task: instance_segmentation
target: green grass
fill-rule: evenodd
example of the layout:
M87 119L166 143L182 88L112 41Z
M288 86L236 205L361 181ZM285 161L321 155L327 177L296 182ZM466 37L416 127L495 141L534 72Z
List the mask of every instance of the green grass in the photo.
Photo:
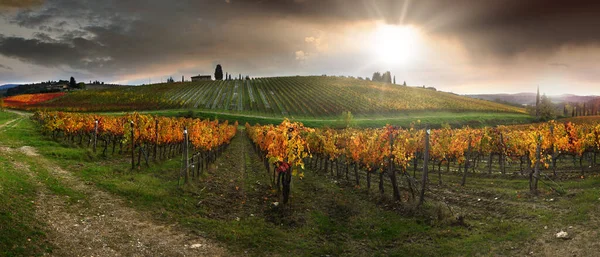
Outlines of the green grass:
M35 209L34 204L35 204L37 188L35 184L22 170L18 170L14 165L15 160L9 156L0 155L0 256L38 256L51 251L51 245L48 244L44 230L44 225L34 218Z
M423 127L427 125L434 129L442 126L442 124L448 124L452 127L461 127L466 126L475 127L531 123L533 120L531 116L523 114L511 113L457 112L413 112L394 115L355 115L351 123L352 126L363 128L369 128L382 127L388 124L404 127L409 127L413 123L417 127ZM181 116L208 119L228 120L231 122L237 121L242 125L246 123L253 124L280 124L285 117L281 116L270 117L266 116L247 114L240 114L197 110L199 111L180 109L172 109L168 110L148 111L141 111L140 113L160 115L161 116ZM323 127L342 128L346 125L341 116L328 118L316 118L297 116L287 116L290 120L302 122L305 126L312 127ZM103 114L114 115L121 115L127 112L103 112Z
M18 117L18 115L7 111L0 111L0 126L8 121L9 121Z

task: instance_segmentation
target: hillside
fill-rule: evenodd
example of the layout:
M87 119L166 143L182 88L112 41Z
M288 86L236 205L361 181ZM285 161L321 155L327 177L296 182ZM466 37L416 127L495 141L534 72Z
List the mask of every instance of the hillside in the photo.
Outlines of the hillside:
M19 84L3 84L5 85L0 85L0 90L5 90L19 86Z
M536 93L517 93L515 94L483 94L465 95L465 96L473 98L491 101L504 102L517 105L535 105ZM548 96L552 102L557 103L567 102L572 103L582 103L591 101L600 97L596 96L583 96L568 94L563 94L561 95L554 95Z
M37 107L67 110L92 111L141 110L170 109L177 108L210 110L273 116L286 116L291 115L308 117L338 116L344 111L350 111L354 114L382 114L404 112L433 111L470 112L500 112L521 113L522 109L500 104L422 88L415 88L348 78L316 77L279 77L248 80L189 82L181 83L159 84L143 86L110 88L101 90L73 92L62 98L49 102L36 105Z

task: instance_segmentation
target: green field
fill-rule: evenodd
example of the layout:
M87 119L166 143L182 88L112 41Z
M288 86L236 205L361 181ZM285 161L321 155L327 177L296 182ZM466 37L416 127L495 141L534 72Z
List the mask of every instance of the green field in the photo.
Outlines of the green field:
M186 109L258 116L279 117L299 117L310 118L337 117L347 110L356 115L372 115L397 116L415 112L433 112L437 111L460 112L524 113L523 109L496 103L418 87L410 87L348 78L316 77L278 77L247 80L213 81L156 84L143 86L117 87L107 89L71 92L67 96L36 106L40 108L81 111L121 111L171 109Z
M457 113L451 112L437 111L439 112L422 112L404 113L396 115L355 115L351 121L352 126L364 128L373 128L385 126L387 124L404 127L409 127L412 123L417 127L429 126L432 128L438 128L443 124L447 124L455 128L464 126L477 127L529 123L533 121L532 117L528 115L517 113L507 113L461 112ZM164 116L181 116L224 120L237 121L241 124L249 123L250 124L279 124L285 118L259 115L245 114L239 114L224 112L205 110L197 110L174 109L170 110L150 111L142 111L142 113L154 114ZM309 127L324 127L341 128L346 126L346 123L341 115L337 117L325 117L319 118L290 116L288 118L294 121L298 121ZM113 114L120 115L126 112L108 112L108 114Z

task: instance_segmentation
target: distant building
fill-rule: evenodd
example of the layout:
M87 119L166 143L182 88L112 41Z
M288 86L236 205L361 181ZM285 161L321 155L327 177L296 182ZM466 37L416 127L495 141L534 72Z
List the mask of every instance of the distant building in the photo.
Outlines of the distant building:
M211 75L199 75L197 76L192 76L191 79L193 82L196 81L201 81L212 80L212 79Z
M69 89L68 85L66 84L49 84L45 86L46 91L48 92L52 92L65 91Z

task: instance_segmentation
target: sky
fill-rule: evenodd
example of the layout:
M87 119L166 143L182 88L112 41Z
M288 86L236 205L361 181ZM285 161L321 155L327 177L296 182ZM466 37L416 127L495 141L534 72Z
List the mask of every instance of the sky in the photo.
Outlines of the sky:
M75 78L79 81L102 81L121 84L142 84L164 82L170 76L177 80L200 74L214 74L215 64L222 64L224 72L255 77L308 75L337 75L371 77L374 71L390 71L399 84L405 82L410 86L432 86L440 90L462 94L535 92L539 85L541 92L551 95L563 94L600 95L600 1L492 0L396 0L199 0L193 1L127 0L0 0L0 84L19 83Z

